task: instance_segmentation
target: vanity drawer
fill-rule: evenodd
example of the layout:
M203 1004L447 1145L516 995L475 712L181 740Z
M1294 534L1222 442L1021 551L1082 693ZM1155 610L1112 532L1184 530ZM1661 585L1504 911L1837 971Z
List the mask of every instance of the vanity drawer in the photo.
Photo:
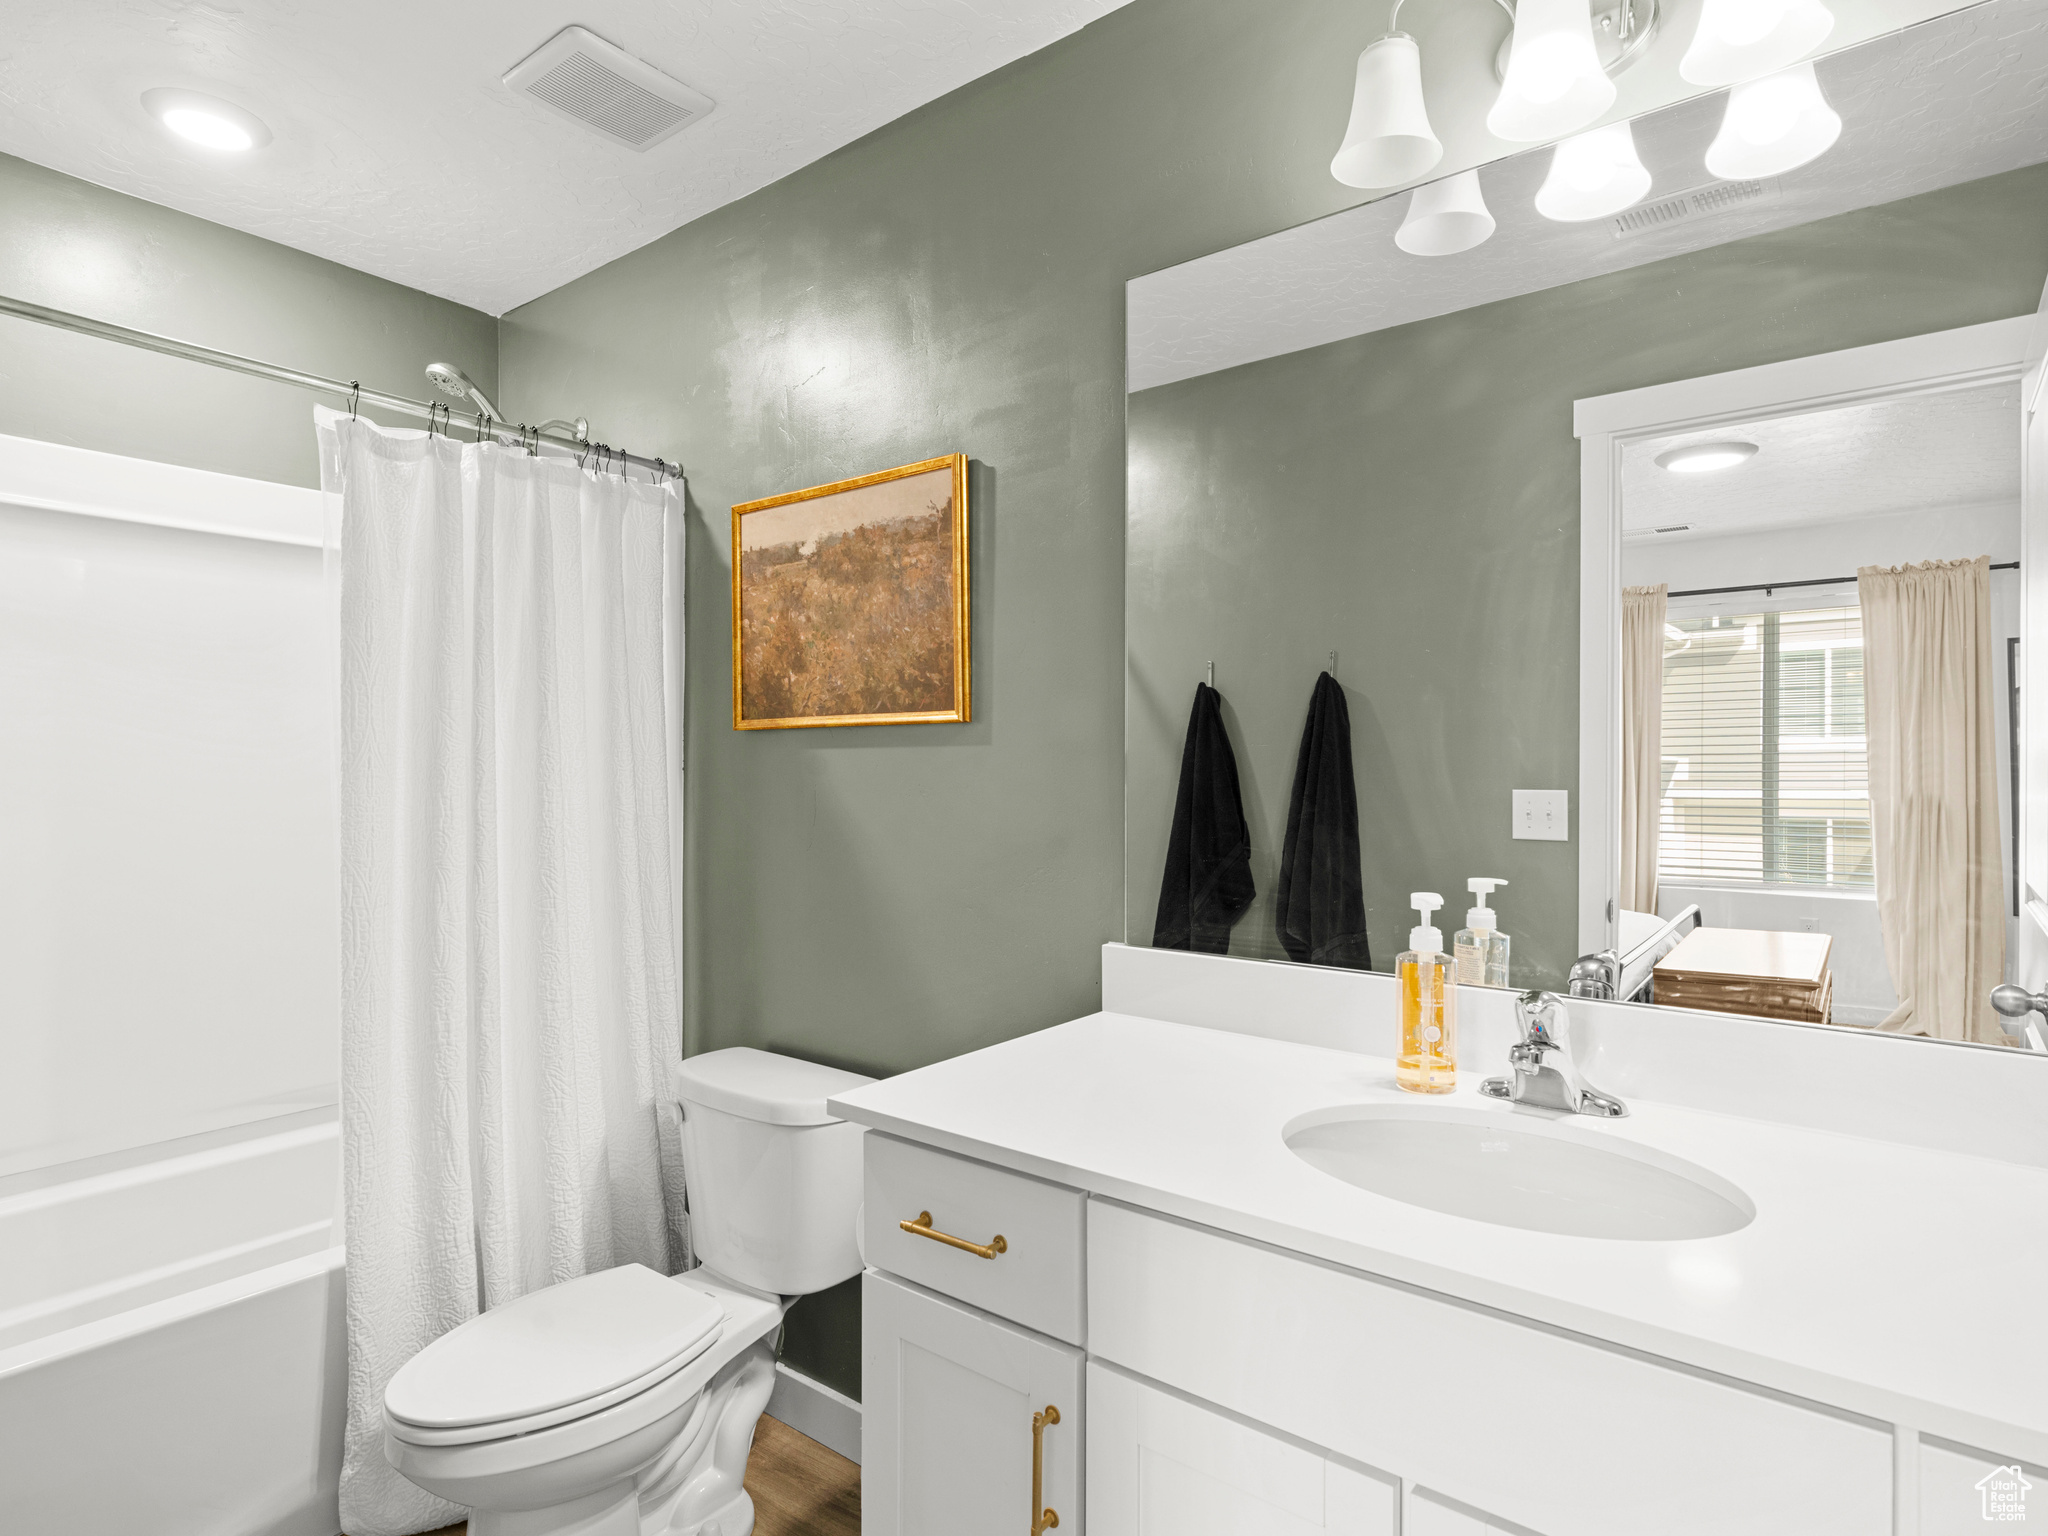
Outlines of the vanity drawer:
M1125 1368L1547 1536L1891 1536L1892 1522L1891 1430L1430 1294L1097 1199L1088 1204L1090 1354Z
M1085 1196L1080 1192L873 1132L865 1138L863 1239L866 1263L1073 1344L1084 1342L1083 1247ZM1003 1250L990 1258L901 1228L928 1212L933 1230L985 1248L1001 1237Z

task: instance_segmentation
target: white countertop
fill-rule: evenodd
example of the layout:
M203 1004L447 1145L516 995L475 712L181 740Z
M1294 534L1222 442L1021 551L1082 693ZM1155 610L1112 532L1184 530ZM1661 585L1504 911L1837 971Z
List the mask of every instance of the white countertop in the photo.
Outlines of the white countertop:
M2048 1170L1635 1100L1622 1121L1569 1117L1572 1133L1639 1143L1691 1160L1739 1186L1757 1206L1756 1220L1729 1236L1676 1242L1588 1239L1503 1227L1415 1207L1356 1188L1307 1165L1284 1146L1280 1129L1303 1112L1338 1104L1419 1103L1395 1087L1390 1059L1103 1012L835 1096L832 1110L878 1130L1613 1343L2035 1463L2048 1462L2048 1333L2039 1300L2048 1277ZM1422 1101L1511 1116L1534 1114L1478 1096L1477 1082L1501 1063L1467 1063L1456 1095Z

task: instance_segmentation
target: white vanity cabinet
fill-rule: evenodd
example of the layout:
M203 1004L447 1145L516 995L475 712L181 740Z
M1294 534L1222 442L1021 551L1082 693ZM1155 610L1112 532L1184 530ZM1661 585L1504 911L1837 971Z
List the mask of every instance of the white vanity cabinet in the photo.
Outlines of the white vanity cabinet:
M865 1137L863 1252L863 1532L874 1536L1030 1536L1038 1512L1053 1511L1061 1536L1075 1536L1083 1529L1082 1468L1086 1422L1082 1341L1084 1198L1082 1193L882 1135ZM1040 1507L1033 1509L1034 1463L1039 1475ZM904 1231L906 1221L931 1231Z
M870 1134L864 1237L864 1530L871 1536L1033 1536L1034 1416L1057 1407L1059 1422L1037 1427L1043 1505L1057 1512L1061 1536L1290 1536L1951 1536L1981 1526L1979 1481L2002 1474L1994 1459L1826 1406L882 1134Z
M1397 1536L1401 1487L1396 1480L1365 1471L1095 1361L1088 1366L1088 1507L1095 1536L1324 1536Z
M1088 1207L1090 1355L1429 1490L1474 1512L1553 1536L1892 1536L1892 1430L1433 1295L1099 1199ZM1467 1529L1431 1510L1421 1517L1466 1536Z
M1041 1495L1065 1534L1079 1531L1084 1356L1080 1350L870 1270L863 1276L863 1532L893 1536L1020 1536L1030 1530L1034 1452L1042 1458ZM1042 1420L1048 1406L1057 1411L1056 1423Z

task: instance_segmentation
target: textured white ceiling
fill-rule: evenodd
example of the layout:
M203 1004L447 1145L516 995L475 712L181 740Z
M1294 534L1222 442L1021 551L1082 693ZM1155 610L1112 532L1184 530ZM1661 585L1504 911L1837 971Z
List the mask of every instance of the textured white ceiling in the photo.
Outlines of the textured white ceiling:
M1624 532L1689 523L1688 534L1656 536L1656 543L1946 507L2017 503L2020 487L2018 385L2008 383L1955 392L1924 394L1646 440L1628 445L1623 453ZM1717 472L1678 474L1656 467L1655 456L1686 444L1731 439L1756 443L1759 451L1740 466Z
M0 3L0 151L498 314L784 176L919 106L1117 9L1121 0L552 0L43 0ZM715 112L644 154L618 147L503 88L502 74L569 23L578 23L712 98ZM175 141L141 111L139 94L156 85L206 91L256 112L277 136L271 147L243 157L218 157Z
M1824 58L1816 68L1824 91L1845 122L1840 141L1822 158L1779 179L1771 198L1627 239L1614 239L1607 220L1562 225L1535 214L1532 200L1550 165L1550 149L1528 152L1486 167L1480 179L1497 231L1483 246L1453 257L1419 258L1402 253L1392 242L1410 200L1402 193L1132 281L1127 288L1129 387L1137 390L1541 290L2048 160L2048 0L1992 0ZM1721 119L1724 92L1664 108L1634 122L1638 151L1653 176L1652 200L1712 182L1700 160Z

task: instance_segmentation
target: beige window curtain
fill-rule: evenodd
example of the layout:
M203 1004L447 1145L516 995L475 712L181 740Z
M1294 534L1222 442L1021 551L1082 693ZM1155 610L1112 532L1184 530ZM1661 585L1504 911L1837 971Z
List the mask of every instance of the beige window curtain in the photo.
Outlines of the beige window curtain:
M1888 967L1901 1004L1880 1028L1925 1036L1995 1043L2003 1039L1987 997L2004 976L2005 930L1995 754L1995 677L1991 636L1988 558L1858 570L1864 633L1869 775L1876 894Z
M1668 584L1624 587L1622 610L1622 724L1620 909L1654 914L1657 908L1659 841L1662 786L1662 695Z

